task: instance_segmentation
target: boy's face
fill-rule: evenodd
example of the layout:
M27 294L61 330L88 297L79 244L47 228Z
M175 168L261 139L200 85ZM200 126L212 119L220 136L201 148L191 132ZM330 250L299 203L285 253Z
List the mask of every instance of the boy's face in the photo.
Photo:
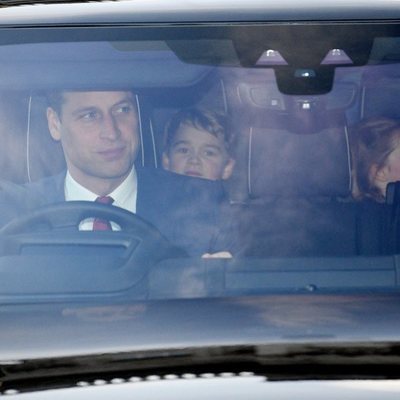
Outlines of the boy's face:
M163 165L166 170L180 174L212 180L226 179L230 177L233 169L234 163L233 159L229 157L224 145L223 141L207 131L200 130L190 125L182 125L178 130L174 138L168 151L163 154Z

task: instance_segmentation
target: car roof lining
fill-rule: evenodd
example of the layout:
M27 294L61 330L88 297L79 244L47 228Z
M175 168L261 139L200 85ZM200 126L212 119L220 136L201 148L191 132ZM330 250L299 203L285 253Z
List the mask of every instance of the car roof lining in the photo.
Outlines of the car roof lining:
M2 29L0 40L0 89L45 89L58 88L81 89L126 87L128 81L135 88L159 88L192 86L217 67L254 68L264 70L275 69L280 90L289 94L310 94L327 93L332 86L336 66L345 66L339 63L326 65L321 64L327 53L335 49L342 49L353 63L348 66L364 65L369 62L378 63L397 62L395 55L399 36L397 24L298 24L282 24L238 24L215 26L147 27L114 27L107 29L81 28L46 28ZM261 65L257 62L263 54L271 49L278 51L286 61L288 65ZM302 76L303 70L310 71L314 74L311 78ZM375 49L370 58L371 48Z

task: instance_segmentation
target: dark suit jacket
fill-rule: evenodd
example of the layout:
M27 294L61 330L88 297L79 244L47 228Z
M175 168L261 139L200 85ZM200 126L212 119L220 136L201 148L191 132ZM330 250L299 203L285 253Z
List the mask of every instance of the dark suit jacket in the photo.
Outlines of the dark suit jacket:
M157 227L163 235L173 243L185 249L189 255L198 255L208 252L230 250L221 228L223 223L221 209L224 203L224 192L220 182L187 177L157 169L141 169L137 168L138 179L137 214ZM21 186L3 182L0 197L0 223L3 225L15 217L36 209L65 201L64 194L64 183L65 173Z

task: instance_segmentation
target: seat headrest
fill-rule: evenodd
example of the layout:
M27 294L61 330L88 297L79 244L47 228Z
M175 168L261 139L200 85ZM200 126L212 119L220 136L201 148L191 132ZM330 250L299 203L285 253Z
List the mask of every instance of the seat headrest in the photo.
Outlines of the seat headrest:
M269 113L254 119L248 130L249 139L248 176L249 193L251 197L256 198L275 196L319 196L323 197L346 196L350 193L351 177L349 147L346 127L343 114L339 112L326 111L317 115L307 115L308 110L304 110L304 120L297 114L283 114ZM314 123L313 127L305 134L305 126Z
M400 103L398 100L398 94L400 90L400 71L397 64L390 64L386 65L371 66L365 69L362 79L362 91L361 114L361 119L377 117L383 117L399 119L400 117Z

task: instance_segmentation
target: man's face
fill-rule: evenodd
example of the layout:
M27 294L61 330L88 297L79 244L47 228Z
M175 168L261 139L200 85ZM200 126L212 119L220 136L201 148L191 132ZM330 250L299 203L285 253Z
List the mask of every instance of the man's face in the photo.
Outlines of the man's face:
M137 155L139 146L138 121L138 116L132 92L64 92L60 116L50 107L47 112L49 127L52 137L56 140L61 140L68 168L72 177L80 184L99 195L108 194L124 180L130 172Z
M163 154L163 165L166 170L180 174L208 179L213 180L226 179L231 176L234 162L228 155L223 141L205 130L201 130L189 125L184 124L178 130L175 135L168 152Z

